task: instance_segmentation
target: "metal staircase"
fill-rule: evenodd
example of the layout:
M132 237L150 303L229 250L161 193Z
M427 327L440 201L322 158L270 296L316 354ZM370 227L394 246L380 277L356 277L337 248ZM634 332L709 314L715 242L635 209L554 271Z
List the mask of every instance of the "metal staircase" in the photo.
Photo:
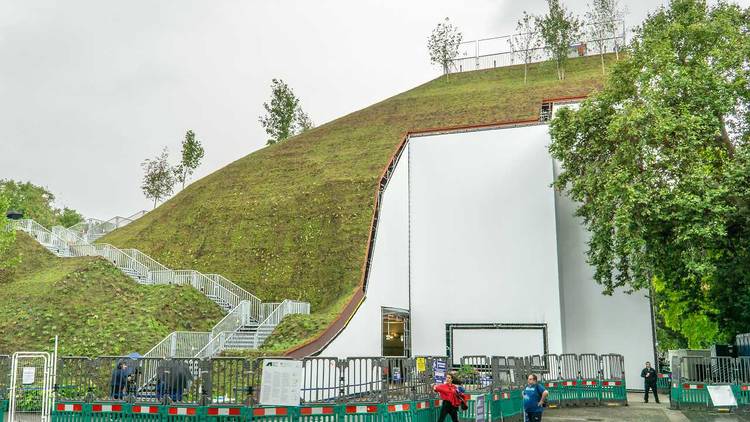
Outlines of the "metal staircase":
M211 357L228 349L257 349L287 314L310 314L310 303L286 300L280 303L265 303L228 279L218 274L204 274L194 270L172 270L137 249L121 249L108 244L93 244L86 239L97 238L132 221L132 216L127 218L118 217L101 223L83 223L75 230L57 226L48 230L31 219L11 221L8 228L26 232L43 246L59 257L101 256L116 266L125 274L140 284L157 285L189 285L202 293L228 313L210 332L173 332L143 356L149 357Z

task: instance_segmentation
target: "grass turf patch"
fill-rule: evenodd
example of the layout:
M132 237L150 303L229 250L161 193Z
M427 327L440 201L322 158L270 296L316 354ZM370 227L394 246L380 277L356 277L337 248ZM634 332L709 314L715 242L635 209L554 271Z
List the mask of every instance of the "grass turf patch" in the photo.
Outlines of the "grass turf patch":
M530 65L528 84L523 84L523 66L516 66L454 74L448 80L442 77L306 132L288 140L252 153L195 182L143 218L106 236L103 240L122 248L133 247L144 251L171 268L192 268L209 273L215 272L224 275L265 301L277 301L285 298L309 301L315 314L281 339L270 338L275 345L298 343L308 336L307 327L326 327L359 285L374 203L374 194L379 176L406 131L428 128L491 123L537 117L542 99L586 95L603 85L599 56L570 60L564 81L557 81L553 64L543 63Z
M27 235L19 232L12 254L21 258L20 264L12 271L3 273L0 282L1 297L0 306L0 354L24 350L50 350L54 343L54 336L59 335L60 354L89 356L126 354L132 352L145 353L172 331L209 331L223 316L220 308L202 294L187 286L140 286L103 258L86 257L76 258L57 258Z

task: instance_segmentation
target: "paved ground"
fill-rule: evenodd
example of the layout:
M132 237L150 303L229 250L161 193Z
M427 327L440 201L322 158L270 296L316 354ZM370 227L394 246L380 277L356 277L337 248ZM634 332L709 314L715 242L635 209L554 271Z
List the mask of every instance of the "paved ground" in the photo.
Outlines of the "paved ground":
M663 401L662 404L651 403L647 404L642 403L642 396L638 394L628 394L629 406L618 407L586 408L572 408L550 409L545 412L543 420L549 422L557 421L562 422L600 421L605 422L634 421L643 422L711 422L715 421L724 422L750 422L750 413L719 414L706 412L683 412L670 410L667 403Z

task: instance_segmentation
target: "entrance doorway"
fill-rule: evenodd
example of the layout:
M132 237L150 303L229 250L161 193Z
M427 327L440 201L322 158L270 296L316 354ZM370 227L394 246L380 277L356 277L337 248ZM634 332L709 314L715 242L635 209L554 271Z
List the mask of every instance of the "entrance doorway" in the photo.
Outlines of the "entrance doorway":
M402 309L384 307L382 310L382 356L393 357L410 357L410 334L409 311Z

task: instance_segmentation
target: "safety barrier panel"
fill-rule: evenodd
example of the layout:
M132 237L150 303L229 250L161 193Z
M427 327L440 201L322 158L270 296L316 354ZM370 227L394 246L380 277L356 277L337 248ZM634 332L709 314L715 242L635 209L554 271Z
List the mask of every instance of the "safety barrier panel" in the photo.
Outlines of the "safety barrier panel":
M671 374L667 373L657 373L657 389L658 393L668 393L671 388Z
M8 401L6 400L0 400L0 421L3 421L8 408Z
M704 409L731 410L734 406L713 403L708 388L715 386L729 387L734 395L738 408L750 409L750 358L746 357L737 358L721 357L675 357L671 363L672 375L671 373L670 406L675 409L693 408Z

